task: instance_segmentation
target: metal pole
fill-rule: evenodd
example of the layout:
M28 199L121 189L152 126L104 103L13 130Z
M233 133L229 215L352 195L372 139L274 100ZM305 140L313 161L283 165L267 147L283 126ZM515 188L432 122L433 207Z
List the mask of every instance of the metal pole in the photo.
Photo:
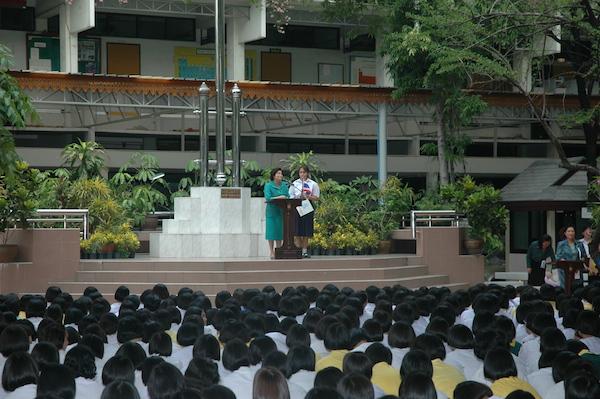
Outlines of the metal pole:
M387 108L386 103L380 103L378 109L378 118L377 122L378 132L377 141L378 173L379 184L382 189L387 179Z
M241 187L241 150L240 141L241 141L240 124L241 91L236 83L232 90L232 96L233 100L232 107L232 143L233 177L233 187Z
M209 126L208 109L208 103L210 90L204 81L199 88L200 102L199 101L200 108L200 118L199 141L200 179L199 184L204 187L208 186L208 130Z
M215 0L215 21L216 69L215 77L216 83L216 109L217 113L216 124L216 158L217 162L216 181L220 187L225 183L226 179L224 168L225 146L225 86L224 82L225 78L224 57L224 52L225 48L224 41L224 0Z

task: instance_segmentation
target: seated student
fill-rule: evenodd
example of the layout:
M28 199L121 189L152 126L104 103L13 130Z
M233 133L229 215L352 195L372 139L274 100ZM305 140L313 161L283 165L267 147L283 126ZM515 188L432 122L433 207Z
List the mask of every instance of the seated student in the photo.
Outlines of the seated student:
M129 382L121 380L117 380L112 382L104 388L100 399L140 399L140 396L137 390L133 384Z
M40 370L44 367L50 365L56 365L60 364L59 355L57 348L53 345L49 343L45 342L40 342L35 345L31 351L31 355L36 364Z
M557 324L567 339L571 339L575 338L576 326L576 321L579 314L583 309L583 305L580 299L574 298L566 298L559 303Z
M418 374L423 374L431 379L433 376L433 367L429 356L423 351L416 349L411 349L404 358L400 370L401 381L411 375ZM449 397L436 388L437 398L440 399L445 399Z
M83 345L78 344L66 353L65 358L64 365L69 368L75 377L76 389L76 399L82 399L100 397L103 387L95 380L96 376L96 368L94 355L90 349Z
M300 346L296 346L291 348L288 352L286 360L286 367L288 374L288 380L290 384L294 384L304 391L305 394L311 389L313 388L316 375L315 370L315 365L316 361L314 352L310 347Z
M258 370L254 377L252 387L252 399L290 399L290 394L287 382L284 375L277 368L267 367Z
M376 320L370 319L365 321L362 325L361 330L363 334L364 341L354 347L353 351L358 352L364 352L372 343L377 342L382 342L384 337L383 330L380 324Z
M457 385L454 391L453 399L487 399L492 397L493 393L487 385L483 384L473 381L464 381Z
M0 355L0 370L3 368L7 358L13 353L24 351L28 352L30 345L29 339L25 330L21 326L10 324L4 328L0 334Z
M593 373L593 366L587 361L574 354L566 355L565 351L560 353L555 359L553 363L553 379L557 383L545 391L544 399L564 399L565 395L566 381L575 373L584 372Z
M313 388L308 391L304 399L344 399L335 389L327 388Z
M576 335L588 348L590 353L596 354L600 354L600 337L597 336L600 334L600 318L594 311L585 310L580 312L579 316L577 317L576 328Z
M14 352L7 359L2 374L2 386L6 394L5 398L18 399L26 399L34 397L37 389L36 386L38 379L38 369L30 354L24 352Z
M387 341L392 353L392 367L399 370L404 356L410 349L414 343L415 337L416 339L415 333L411 325L403 322L396 322L391 327L388 333Z
M238 338L234 338L225 344L222 356L223 367L230 373L221 377L221 385L225 386L235 393L237 399L247 399L251 398L252 389L251 389L256 368L250 366L249 352L248 348L244 342Z
M438 396L431 378L425 374L415 373L404 378L398 392L399 399L410 399L414 398L427 399L437 399Z
M110 313L114 314L118 316L122 301L128 296L130 295L130 292L128 287L122 285L117 288L114 295L114 298L116 302L111 305Z
M522 346L522 343L516 340L516 331L514 323L512 320L505 316L495 316L492 328L496 329L500 331L504 332L510 342L510 350L513 355L518 356L519 353Z
M474 338L472 332L465 326L461 324L458 324L451 327L448 332L448 344L452 350L446 356L444 363L451 365L455 367L466 376L471 376L483 365L483 361L476 357L474 351Z
M515 390L506 396L506 399L535 399L535 398L531 393L521 390Z
M351 373L358 373L363 375L371 381L373 376L373 364L369 358L365 354L361 352L348 352L344 357L343 363L343 367L342 371L346 374ZM384 396L384 393L380 387L373 385L374 392L376 397Z
M365 355L370 359L373 364L371 381L375 385L381 388L386 395L393 395L397 393L401 382L399 371L391 366L392 358L392 354L389 348L385 347L382 343L375 342L365 351Z
M344 324L337 322L330 325L325 332L324 341L325 348L329 351L329 355L319 360L315 366L315 370L318 371L331 366L342 369L343 359L350 348L350 331Z
M94 355L95 359L96 369L101 370L105 363L110 357L104 357L104 344L101 338L96 335L90 334L84 334L81 338L78 344L84 345L90 349Z
M176 366L181 371L185 369L183 365L180 360L172 356L173 347L171 338L165 331L161 331L153 334L149 340L148 353L150 356L155 355L161 356L168 362Z
M184 375L186 388L187 387L193 388L201 391L210 386L219 383L220 378L217 365L213 360L204 358L194 358L190 363Z
M484 361L484 376L492 382L491 389L496 397L504 398L513 391L518 389L526 391L530 393L537 399L541 399L537 391L529 384L525 381L518 378L516 366L513 358L509 351L503 348L491 349L487 354Z
M148 391L149 399L170 399L181 393L185 386L184 378L181 372L174 366L166 362L162 362L153 368L149 378L147 387Z
M600 399L600 382L597 376L585 371L577 372L569 376L565 383L565 399Z
M342 377L344 373L339 369L335 367L328 367L316 373L314 384L314 387L317 388L336 389L337 384Z
M442 340L435 335L427 334L423 334L415 339L414 348L424 351L429 357L432 363L433 369L433 381L437 389L444 393L446 396L451 397L454 390L457 384L465 380L464 375L456 368L450 365L443 363L446 355L444 346Z
M566 341L564 335L559 329L549 328L542 335L540 342L540 349L542 353L538 364L539 370L527 376L526 381L535 388L538 393L543 397L546 390L554 384L552 373L552 363L558 354L562 351L566 350Z
M34 327L37 329L39 324L43 319L45 315L46 307L46 303L44 297L35 296L29 300L27 304L25 309L26 317L29 321L33 323Z
M106 386L116 380L122 380L134 384L135 382L135 370L130 360L126 358L116 356L109 359L104 366L102 370L101 380L103 385Z
M553 314L545 313L535 313L529 315L526 321L528 331L532 334L533 338L523 343L518 356L519 359L524 366L526 375L530 374L538 370L538 366L539 358L541 354L540 349L540 337L547 328L556 328L556 321L554 318Z
M75 380L71 371L66 366L60 365L46 365L41 371L38 379L37 388L37 396L42 397L46 396L64 399L74 399L76 389Z
M375 397L373 385L368 378L361 374L357 373L350 373L348 374L344 374L338 383L336 389L344 399L374 399Z

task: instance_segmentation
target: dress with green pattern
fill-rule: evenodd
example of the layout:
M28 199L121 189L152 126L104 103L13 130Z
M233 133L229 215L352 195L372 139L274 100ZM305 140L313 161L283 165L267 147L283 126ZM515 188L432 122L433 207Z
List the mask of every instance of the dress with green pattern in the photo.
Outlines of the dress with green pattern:
M283 240L283 212L281 208L270 202L272 198L282 196L289 197L288 191L289 189L287 182L281 182L278 187L272 180L265 185L264 192L266 202L267 200L266 211L266 227L265 236L267 240Z

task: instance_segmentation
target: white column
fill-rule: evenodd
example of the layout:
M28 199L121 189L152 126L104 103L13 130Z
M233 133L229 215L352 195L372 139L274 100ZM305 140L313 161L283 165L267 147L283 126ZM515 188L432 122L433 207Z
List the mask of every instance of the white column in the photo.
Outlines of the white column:
M227 80L234 81L245 80L245 46L244 39L240 34L240 18L231 18L227 20L227 41L226 48L227 70Z
M70 32L68 20L70 20L71 6L65 5L61 5L59 10L60 30L60 58L61 72L74 73L78 73L78 40L77 33Z
M392 77L389 73L386 65L389 59L387 55L382 57L380 51L382 43L382 39L378 38L376 40L376 85L380 87L394 87L394 82Z
M387 178L387 103L380 103L378 106L378 116L377 125L378 129L377 144L378 172L378 178L381 188L384 185Z

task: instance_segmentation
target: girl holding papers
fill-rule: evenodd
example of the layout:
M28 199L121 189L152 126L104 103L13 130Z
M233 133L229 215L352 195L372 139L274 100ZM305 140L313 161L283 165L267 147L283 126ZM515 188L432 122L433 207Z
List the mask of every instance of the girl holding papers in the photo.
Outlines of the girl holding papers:
M320 194L320 190L318 184L314 181L310 179L310 169L306 166L301 166L298 171L299 178L293 182L289 189L289 194L290 198L303 199L302 210L303 216L297 213L296 233L297 245L302 248L302 254L305 259L311 256L308 253L308 244L309 238L313 236L314 214L313 208L311 202L318 201Z

